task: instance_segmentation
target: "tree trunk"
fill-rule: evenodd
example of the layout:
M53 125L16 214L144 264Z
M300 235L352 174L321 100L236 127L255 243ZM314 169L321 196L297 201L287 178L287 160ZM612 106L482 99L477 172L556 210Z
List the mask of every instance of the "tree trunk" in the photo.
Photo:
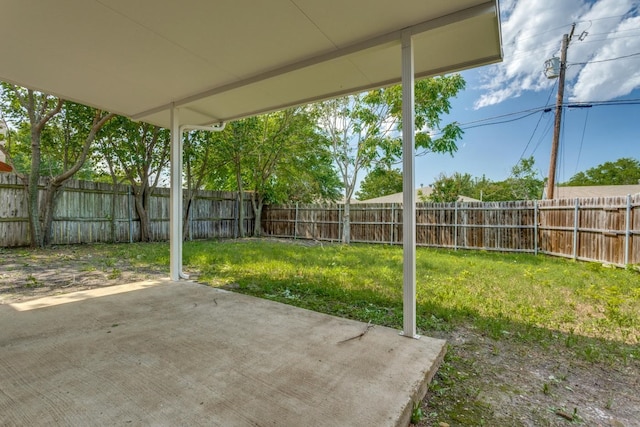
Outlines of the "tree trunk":
M186 205L184 210L183 223L183 241L191 240L189 232L190 232L190 217L192 209L193 197L192 192L188 190L188 196L186 201Z
M343 220L342 239L342 243L346 244L350 244L350 200L346 198L344 206Z
M34 125L31 129L31 148L32 152L31 161L31 166L27 186L30 236L31 248L43 247L42 232L40 221L39 192L38 188L40 173L40 163L41 153L40 149L41 133Z
M47 123L57 114L61 111L64 101L60 99L58 99L54 108L50 109L47 108L48 100L46 94L42 97L40 106L37 100L38 96L32 89L27 89L26 94L22 94L17 87L10 85L18 101L28 114L30 126L31 148L31 164L29 176L26 185L28 204L29 218L30 240L31 247L43 247L44 241L42 226L40 219L39 194L38 186L40 173L41 151L41 137L42 131Z
M236 176L238 192L238 198L239 202L238 209L238 227L239 237L244 238L246 235L244 224L245 215L244 206L244 190L242 180L241 171L236 167Z
M254 215L254 225L253 236L258 237L262 236L261 219L261 214L263 209L264 203L264 197L254 192L251 198L252 207Z
M61 186L50 179L45 188L45 193L43 198L42 213L43 222L42 227L42 247L49 246L52 242L52 228L55 206L55 202L59 193Z
M114 166L112 161L109 156L105 156L105 158L108 168L111 179L112 184L111 203L110 234L112 243L117 243L117 236L116 207L118 191L117 187L118 185L118 178L114 170Z
M134 199L136 211L138 215L140 223L140 242L148 242L152 241L151 232L150 221L148 213L148 204L149 198L147 194L149 192L145 189L140 187L134 187Z

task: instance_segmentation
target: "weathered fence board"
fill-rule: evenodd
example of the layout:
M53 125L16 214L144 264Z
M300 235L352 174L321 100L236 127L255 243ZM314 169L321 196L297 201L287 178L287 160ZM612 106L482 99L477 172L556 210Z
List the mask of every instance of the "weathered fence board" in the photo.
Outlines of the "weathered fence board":
M510 202L420 203L416 205L416 245L457 249L476 249L509 252L543 253L558 256L623 265L640 263L640 194L628 197ZM263 234L275 237L310 239L336 241L340 240L344 207L340 205L282 205L267 207L263 213ZM402 204L364 204L358 203L350 206L351 242L398 244L402 244Z
M52 244L60 244L139 241L140 237L140 221L135 209L133 196L129 186L73 180L69 180L59 192L56 200L52 230ZM195 239L236 237L238 225L238 201L237 192L199 191L191 206L186 238ZM0 247L24 246L29 244L28 209L24 187L17 175L0 173ZM170 190L166 188L157 188L151 197L149 211L152 240L169 240L169 198ZM249 235L253 232L254 221L250 201L245 197L245 229Z

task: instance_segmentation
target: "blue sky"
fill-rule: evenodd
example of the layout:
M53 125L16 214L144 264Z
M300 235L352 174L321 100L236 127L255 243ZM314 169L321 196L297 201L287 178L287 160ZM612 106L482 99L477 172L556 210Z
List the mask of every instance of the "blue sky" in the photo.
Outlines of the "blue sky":
M548 112L536 112L522 119L523 113L481 122L476 121L556 104L556 80L547 79L543 72L544 60L559 54L562 35L569 32L574 21L576 26L568 51L567 81L565 87L565 103L569 105L578 102L637 100L637 105L606 105L589 108L565 108L563 112L563 128L561 133L557 180L562 183L577 172L623 157L640 158L640 0L601 0L597 1L567 0L548 2L533 0L505 0L500 2L504 59L503 63L462 72L468 86L452 103L452 112L442 121L458 121L466 129L454 156L431 154L416 158L416 185L430 185L440 173L450 174L458 172L500 180L507 178L513 166L523 157L534 156L536 168L544 178L548 172L555 108ZM512 119L517 119L507 123L470 128L474 125Z

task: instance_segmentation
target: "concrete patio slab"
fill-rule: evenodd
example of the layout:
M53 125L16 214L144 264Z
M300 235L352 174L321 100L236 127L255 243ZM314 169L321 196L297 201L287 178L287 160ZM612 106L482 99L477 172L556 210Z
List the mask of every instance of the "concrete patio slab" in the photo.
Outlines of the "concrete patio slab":
M424 337L417 341L399 336L397 331L376 325L358 339L346 340L367 330L366 324L188 282L155 281L93 290L0 306L0 425L93 425L320 426L391 426L408 424L413 400L421 398L444 353L445 341Z

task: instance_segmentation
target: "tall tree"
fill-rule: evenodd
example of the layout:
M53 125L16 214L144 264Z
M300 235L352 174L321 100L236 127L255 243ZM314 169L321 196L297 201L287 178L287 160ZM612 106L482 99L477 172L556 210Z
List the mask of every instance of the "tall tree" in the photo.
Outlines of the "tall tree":
M246 216L244 203L245 183L246 179L243 176L245 157L252 150L254 136L259 132L260 126L258 117L253 117L230 123L226 126L225 131L212 135L216 141L217 150L231 174L232 178L230 181L234 182L238 195L238 234L241 238L246 236L245 217Z
M169 158L170 140L168 131L146 123L137 123L123 117L118 117L109 129L109 133L103 142L106 146L103 152L106 163L112 165L115 175L125 177L133 189L134 203L140 222L140 240L144 242L153 240L149 210L151 197L166 169Z
M358 200L367 200L392 194L398 193L403 191L403 177L402 172L398 169L381 166L377 166L370 171L361 182L359 191L355 193Z
M606 162L583 172L579 172L570 178L571 179L562 185L578 186L599 185L632 185L640 183L640 160L632 158L621 158L613 162Z
M324 102L318 106L320 129L331 143L332 156L341 177L344 190L343 243L350 243L350 202L353 196L359 173L363 169L375 168L378 163L391 164L402 155L402 143L400 134L402 110L402 90L400 85ZM463 132L455 122L441 127L441 115L450 112L450 98L456 96L459 91L464 88L465 82L460 75L456 74L451 76L419 80L415 85L415 114L416 146L420 155L431 152L452 153L457 150L456 141ZM432 138L433 132L439 132L439 138Z
M51 232L55 202L60 188L83 167L88 156L93 142L101 129L114 115L57 98L49 95L9 84L3 83L3 107L16 122L28 122L30 149L29 154L30 160L29 171L21 172L16 168L18 175L25 185L28 203L30 237L31 247L43 247L50 244ZM46 175L42 169L42 156L44 150L49 150L50 154L56 158L56 167L50 167ZM47 176L44 193L40 203L38 186L41 176ZM7 147L0 147L11 162L12 157ZM55 121L62 111L63 121ZM44 141L49 144L43 144L43 134L48 136Z
M265 115L259 117L259 133L254 137L252 149L245 158L244 168L255 220L254 235L261 236L261 215L265 203L279 203L287 201L294 197L302 198L312 196L311 191L316 192L316 197L326 196L337 183L326 180L335 174L327 175L331 170L324 139L315 132L315 122L307 108L295 108ZM291 193L294 187L300 194Z
M338 185L325 144L326 140L320 137L315 131L315 121L306 108L296 108L242 120L228 125L226 130L217 137L216 150L227 170L231 171L235 188L240 194L247 192L255 218L254 235L259 236L261 232L261 214L265 204L297 200L312 200L322 198L335 198ZM244 210L240 209L239 216L243 219L238 222L244 225ZM241 236L245 234L244 226L238 231Z
M184 179L186 187L184 212L183 221L183 239L189 238L189 229L190 219L193 214L193 207L198 195L198 191L204 188L206 184L220 177L220 171L226 167L226 160L217 155L215 133L199 130L192 131L184 135L183 144L184 152L183 156L184 166Z

